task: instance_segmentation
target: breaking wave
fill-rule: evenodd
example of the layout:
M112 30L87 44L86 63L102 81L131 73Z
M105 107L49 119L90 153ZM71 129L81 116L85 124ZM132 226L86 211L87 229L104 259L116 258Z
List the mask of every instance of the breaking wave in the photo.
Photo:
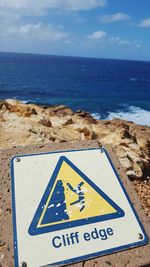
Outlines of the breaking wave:
M134 122L141 125L150 126L150 111L139 108L141 107L130 106L128 109L123 111L119 110L115 112L109 112L108 116L106 116L105 120L110 120L116 118L122 119L125 120ZM96 119L100 119L102 118L100 114L98 113L94 113L92 114Z

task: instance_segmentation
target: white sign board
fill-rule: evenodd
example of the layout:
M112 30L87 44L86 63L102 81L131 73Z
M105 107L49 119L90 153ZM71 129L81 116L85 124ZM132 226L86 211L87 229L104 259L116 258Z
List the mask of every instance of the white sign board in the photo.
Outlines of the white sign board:
M20 156L12 159L12 192L13 212L14 234L15 260L15 266L18 267L22 262L26 262L28 267L36 267L54 264L66 264L98 256L103 255L146 244L148 240L147 236L134 210L118 176L105 150L97 147L92 149L87 149L53 152L41 154Z

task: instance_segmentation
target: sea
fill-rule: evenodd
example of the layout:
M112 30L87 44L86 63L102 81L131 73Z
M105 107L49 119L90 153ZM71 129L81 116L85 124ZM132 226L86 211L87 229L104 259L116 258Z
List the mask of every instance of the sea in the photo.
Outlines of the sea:
M54 105L63 104L71 107L74 111L79 110L85 110L92 114L95 118L104 120L108 119L119 118L132 121L139 124L150 126L150 62L126 60L119 60L77 57L44 55L28 54L14 53L0 53L0 99L17 99L27 103L33 103L45 105Z

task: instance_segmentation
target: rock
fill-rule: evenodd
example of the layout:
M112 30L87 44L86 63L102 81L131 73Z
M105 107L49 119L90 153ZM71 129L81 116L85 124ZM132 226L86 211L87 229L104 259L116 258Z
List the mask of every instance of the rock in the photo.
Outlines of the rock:
M127 171L131 171L129 172L127 173L133 173L131 172L132 170L132 164L130 160L129 161L128 157L122 157L124 158L120 158L120 161L122 165L126 170Z
M97 120L87 112L85 111L77 110L76 114L81 117L85 119L90 123L93 124L97 123Z
M68 119L63 125L65 126L66 125L73 124L73 122L72 118Z
M19 116L28 117L33 114L37 114L36 110L31 106L29 105L27 105L19 101L10 99L7 99L5 103L4 104L7 110L9 110L11 112L17 113L18 115Z
M4 115L0 113L0 122L5 122L5 120L3 116Z
M36 112L33 108L21 106L13 106L9 108L10 112L12 112L16 113L20 116L28 117L33 114L36 114Z
M149 198L146 202L148 207L150 207L150 200Z
M74 113L70 108L63 105L51 106L40 106L33 104L25 104L17 100L8 99L0 101L0 149L11 148L15 146L19 146L39 144L44 143L61 142L98 139L103 144L109 144L115 149L117 156L129 178L132 182L140 198L145 211L146 215L150 217L150 178L149 180L150 172L150 128L145 126L136 125L135 123L124 121L119 119L115 119L108 121L101 121L94 118L87 112L79 110Z
M60 142L76 140L88 140L97 139L104 144L109 144L115 149L118 157L123 167L130 179L146 179L150 172L150 128L134 124L134 123L125 121L118 119L114 119L110 121L102 121L94 119L89 113L81 110L74 112L68 107L63 105L49 106L40 106L33 104L25 104L17 100L8 99L0 101L0 148L7 148L18 145L37 144L41 142L45 143L48 142Z
M64 117L60 116L56 115L57 116L52 115L54 116L51 116L51 122L54 128L55 127L64 127L62 126L73 124L73 121L70 115L62 116Z
M4 240L0 239L0 247L3 246L7 245L6 244L6 242Z
M58 105L54 106L48 107L46 111L49 115L49 116L53 116L57 115L60 116L73 115L73 112L70 108L63 105Z
M83 133L82 138L84 135L85 139L86 140L91 140L92 138L92 132L88 129L85 127L81 129L79 129L77 130L81 133ZM82 140L84 139L83 137Z
M90 139L97 139L97 136L95 132L93 130L92 133L92 138Z
M8 105L15 106L20 105L18 104L22 104L24 103L15 99L7 99L3 101L5 102L4 103Z
M44 118L40 120L40 123L45 126L48 127L52 127L52 125L50 121L50 120L45 118L44 120Z

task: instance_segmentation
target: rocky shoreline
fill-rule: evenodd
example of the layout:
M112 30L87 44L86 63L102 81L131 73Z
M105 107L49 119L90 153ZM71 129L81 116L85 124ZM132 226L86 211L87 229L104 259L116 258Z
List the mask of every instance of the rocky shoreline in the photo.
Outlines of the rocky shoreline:
M94 119L89 113L80 110L73 112L70 108L63 105L46 107L47 106L40 106L33 104L25 104L16 100L9 99L0 101L0 149L12 148L12 147L46 143L61 142L85 140L91 140L96 139L103 144L109 144L114 148L119 159L130 180L131 180L140 198L146 214L150 219L150 129L149 127L137 125L132 122L129 122L117 119L104 121Z

